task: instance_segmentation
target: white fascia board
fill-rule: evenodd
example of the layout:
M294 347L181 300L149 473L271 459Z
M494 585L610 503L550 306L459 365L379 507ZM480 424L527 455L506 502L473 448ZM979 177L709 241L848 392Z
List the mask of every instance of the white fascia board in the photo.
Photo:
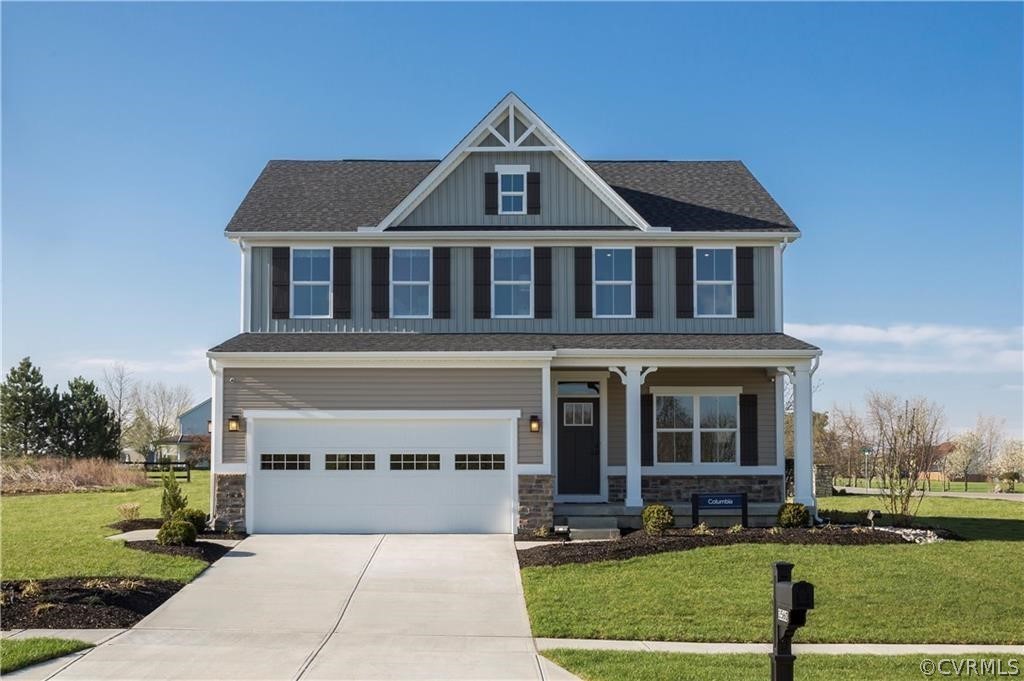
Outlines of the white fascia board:
M319 367L387 368L442 367L455 368L498 367L517 368L541 368L548 365L555 354L551 352L442 352L208 352L206 356L217 361L219 366L226 368Z
M384 233L376 231L292 232L245 232L225 233L231 241L244 239L249 246L289 246L297 242L330 245L346 242L370 245L402 242L411 245L429 245L441 243L453 246L470 246L499 241L521 241L551 245L589 245L595 242L655 243L665 245L690 245L710 242L772 247L784 243L791 243L799 237L798 233L764 231L758 232L653 231L625 228L618 230L560 230L556 229L503 231L481 230L388 231Z
M714 351L710 350L696 351L681 351L673 354L658 350L609 351L601 350L560 350L552 365L553 369L572 367L613 366L629 363L638 363L646 366L667 367L768 368L792 365L796 362L807 362L811 359L820 355L820 351Z
M521 410L510 409L494 410L328 410L306 409L302 410L274 409L243 409L242 414L246 419L261 420L412 420L503 420L519 419L523 416Z

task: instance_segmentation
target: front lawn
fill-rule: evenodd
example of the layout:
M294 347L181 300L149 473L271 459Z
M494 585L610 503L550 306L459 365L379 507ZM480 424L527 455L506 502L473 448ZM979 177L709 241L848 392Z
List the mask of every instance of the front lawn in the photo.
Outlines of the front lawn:
M19 640L5 639L0 642L0 673L5 674L27 666L72 653L92 647L90 643L76 640L55 638L28 638Z
M0 576L5 581L62 577L103 576L138 577L189 582L206 567L206 563L190 558L155 554L126 548L121 543L104 539L119 532L104 526L119 520L116 508L120 503L140 502L142 517L159 517L162 486L155 484L149 487L123 492L86 492L16 496L0 498L3 528L0 538ZM189 506L209 512L210 480L208 471L193 471L191 483L180 483L184 493L188 495Z
M544 637L700 641L763 642L770 641L771 565L776 560L794 562L796 577L816 584L816 608L809 616L809 625L796 635L799 642L967 643L1024 644L1017 605L1024 599L1024 506L1014 502L929 497L921 503L922 522L944 526L971 540L922 545L833 546L745 545L714 547L602 563L523 568L522 575L534 635ZM878 498L848 496L822 500L822 507L850 510L880 507Z
M587 681L630 681L634 679L650 681L762 681L770 676L770 663L767 655L715 655L558 649L543 651L545 656ZM1020 669L1024 661L1020 655L931 656L815 655L798 655L794 670L796 678L802 681L832 681L836 679L856 679L860 681L919 681L927 677L922 672L922 662L927 659L937 664L940 659L947 660L934 676L951 676L940 672L954 670L953 662L991 660L1007 675L1013 675L1013 669ZM996 677L998 673L993 672L984 676Z

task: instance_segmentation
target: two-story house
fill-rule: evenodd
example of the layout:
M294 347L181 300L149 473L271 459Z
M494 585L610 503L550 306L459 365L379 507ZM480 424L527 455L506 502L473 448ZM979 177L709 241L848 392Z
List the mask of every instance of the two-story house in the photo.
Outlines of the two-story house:
M783 377L795 388L795 500L812 506L811 379L820 349L783 333L782 253L801 233L742 162L585 161L515 94L508 94L440 161L271 161L264 169L227 226L226 236L239 245L241 260L241 333L209 350L213 394L212 499L217 522L260 532L516 532L552 525L555 518L597 514L632 524L645 503L668 501L685 517L693 492L744 492L756 515L772 516L784 496Z

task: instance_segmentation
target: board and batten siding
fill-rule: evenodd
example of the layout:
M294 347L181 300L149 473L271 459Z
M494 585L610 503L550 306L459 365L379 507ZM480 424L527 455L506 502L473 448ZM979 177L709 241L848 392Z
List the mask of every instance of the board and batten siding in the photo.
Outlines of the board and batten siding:
M469 247L452 247L451 252L452 311L450 319L373 319L371 313L371 247L352 247L353 302L351 319L271 319L271 247L253 247L252 255L251 331L256 332L412 331L426 332L612 333L769 333L774 331L774 277L773 250L769 247L754 247L754 279L755 313L753 318L703 318L677 319L675 304L675 253L672 247L653 248L654 286L654 317L646 319L575 319L574 256L573 247L561 246L552 248L552 319L473 319L473 249Z
M775 385L762 369L693 369L661 368L647 377L644 393L652 386L740 386L745 394L757 394L758 449L758 465L776 465ZM610 376L608 382L608 450L609 466L626 466L625 399L625 389L618 377Z
M457 226L498 227L538 227L549 226L572 227L588 227L625 226L621 219L599 198L552 152L478 152L470 155L397 226L402 227ZM495 171L495 165L528 165L531 172L540 172L540 213L535 215L486 215L484 201L484 173Z
M224 369L224 406L222 419L244 414L247 409L398 410L405 409L521 409L518 432L518 462L525 464L542 462L542 435L529 432L529 417L542 412L541 369L370 369L302 368L298 369ZM223 461L229 463L245 463L245 432L224 432Z

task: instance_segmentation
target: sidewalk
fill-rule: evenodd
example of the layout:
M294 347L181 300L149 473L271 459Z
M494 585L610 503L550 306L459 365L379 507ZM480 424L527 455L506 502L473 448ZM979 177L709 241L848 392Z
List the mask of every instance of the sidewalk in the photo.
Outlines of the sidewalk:
M710 643L576 639L535 638L536 646L540 651L559 648L571 649L635 651L640 652L665 652L699 654L737 654L746 653L769 654L772 648L769 643ZM1024 654L1024 646L1002 645L919 644L793 644L794 653L836 655L915 655Z

